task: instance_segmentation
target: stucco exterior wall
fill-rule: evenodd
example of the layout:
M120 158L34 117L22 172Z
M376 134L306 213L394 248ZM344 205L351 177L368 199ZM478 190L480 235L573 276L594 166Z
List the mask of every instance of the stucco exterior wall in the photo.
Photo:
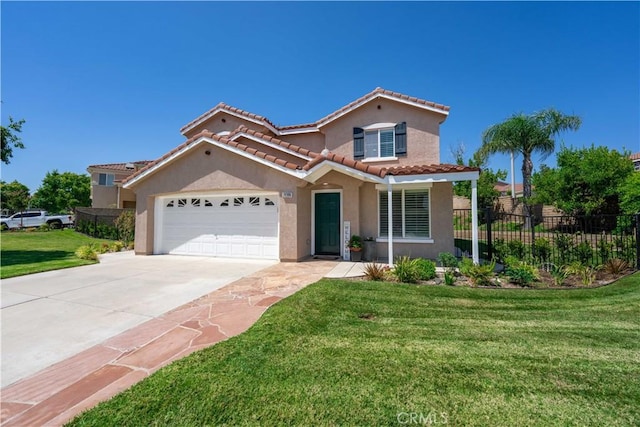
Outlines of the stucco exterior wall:
M204 130L208 130L216 134L223 131L231 132L241 126L245 126L249 128L265 134L273 136L273 133L267 128L259 124L224 112L220 112L214 116L185 133L185 137L190 138Z
M314 132L312 133L307 133L284 135L277 137L280 139L287 142L307 149L315 152L320 153L324 149L325 145L325 134L318 132Z
M399 158L395 161L376 161L375 164L379 166L392 165L411 165L436 164L440 163L439 140L439 124L445 119L443 115L385 99L378 99L370 102L364 106L349 113L321 128L324 134L328 149L333 152L353 159L353 128L378 123L392 123L407 122L407 155Z
M394 240L394 257L405 255L413 257L421 257L435 260L440 252L454 252L452 189L452 183L434 183L430 190L431 230L432 243L404 243ZM379 237L378 228L378 191L373 184L365 184L361 190L361 215L362 223L361 228L363 237ZM388 243L379 241L376 246L378 259L388 259Z
M272 168L248 160L228 151L205 143L201 144L173 162L170 166L159 170L154 174L135 185L133 189L137 195L136 243L135 248L137 254L153 254L153 237L154 233L153 214L156 197L181 192L203 192L244 190L271 191L279 194L278 200L280 224L279 238L280 242L280 258L284 260L295 260L299 258L296 221L297 215L295 200L281 198L282 191L293 191L296 187L296 179ZM210 150L212 155L206 155L205 150Z

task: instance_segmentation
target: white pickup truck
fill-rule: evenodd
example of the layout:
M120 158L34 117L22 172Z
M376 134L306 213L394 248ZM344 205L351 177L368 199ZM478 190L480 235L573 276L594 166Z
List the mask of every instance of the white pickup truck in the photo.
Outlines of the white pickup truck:
M0 229L5 230L32 227L38 227L44 224L48 224L52 228L60 228L72 226L74 222L74 218L73 215L50 215L45 211L26 211L17 213L7 218L0 219Z

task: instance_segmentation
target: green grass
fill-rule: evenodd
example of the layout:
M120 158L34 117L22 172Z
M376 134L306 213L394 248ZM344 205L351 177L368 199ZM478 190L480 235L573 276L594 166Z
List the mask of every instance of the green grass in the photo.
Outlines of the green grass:
M81 246L93 242L100 244L110 240L95 239L68 229L43 232L37 231L2 232L0 236L0 279L28 274L96 263L94 261L81 260L74 255L75 250Z
M377 282L323 280L274 305L248 332L168 365L137 385L75 419L71 426L126 426L283 425L407 425L411 412L423 426L430 420L457 426L500 426L639 425L640 416L640 272L607 287L569 291L501 290L401 285Z

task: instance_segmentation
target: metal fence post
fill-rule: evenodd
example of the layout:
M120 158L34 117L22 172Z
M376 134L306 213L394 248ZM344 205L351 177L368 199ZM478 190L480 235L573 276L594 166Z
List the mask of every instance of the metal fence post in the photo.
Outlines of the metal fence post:
M485 207L485 221L487 233L487 256L489 261L491 261L493 257L492 238L492 229L491 231L492 223L492 207Z

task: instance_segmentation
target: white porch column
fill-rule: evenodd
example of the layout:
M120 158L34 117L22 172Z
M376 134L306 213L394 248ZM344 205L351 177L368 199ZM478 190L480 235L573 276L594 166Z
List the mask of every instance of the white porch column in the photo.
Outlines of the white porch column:
M477 180L472 178L471 183L471 190L472 230L472 259L475 264L479 264L479 255L478 232L478 225L477 192Z
M388 200L388 264L391 269L393 266L393 231L392 208L392 186L389 182L387 186Z

